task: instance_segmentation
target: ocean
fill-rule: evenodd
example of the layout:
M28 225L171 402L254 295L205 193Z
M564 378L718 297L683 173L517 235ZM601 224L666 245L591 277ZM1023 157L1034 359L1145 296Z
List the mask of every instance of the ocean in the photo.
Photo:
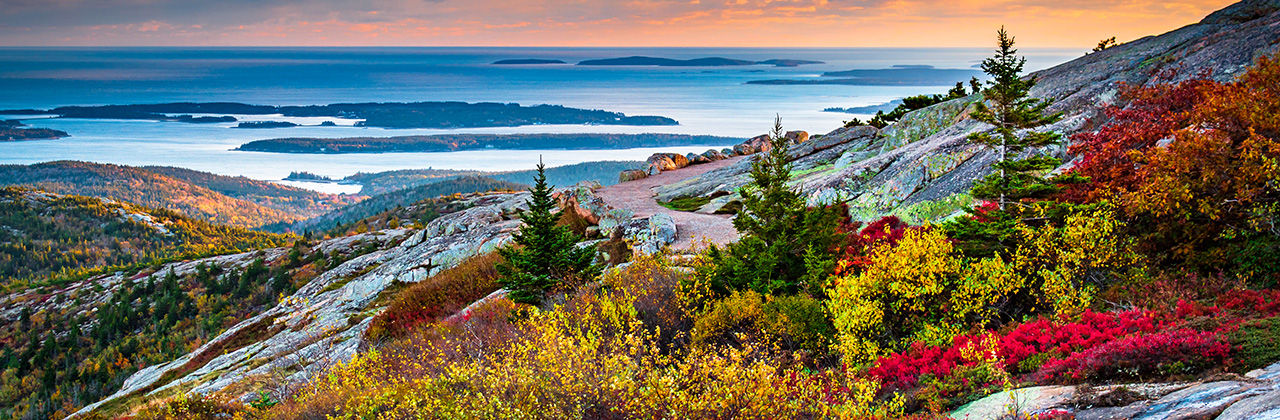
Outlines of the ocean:
M425 167L488 170L528 169L541 157L551 166L596 160L641 160L656 150L494 150L442 153L295 155L232 151L234 147L252 140L282 137L318 137L387 136L451 133L556 133L560 132L671 133L748 137L767 132L777 114L786 128L824 134L856 115L822 111L826 108L874 105L909 95L946 92L951 86L758 85L745 82L768 79L811 79L827 71L925 65L950 69L972 69L991 52L987 49L630 48L0 48L0 109L52 108L56 106L226 101L268 105L297 105L362 102L462 101L560 105L675 118L681 125L648 127L561 125L456 129L385 129L348 126L263 129L230 129L234 123L223 124L18 117L31 126L64 130L72 136L57 140L0 142L0 164L26 164L57 160L76 160L133 165L166 165L275 181L295 170L337 177L363 172ZM758 61L773 59L819 60L825 64L779 67L763 65L720 67L574 66L576 61L629 56L678 58L721 57ZM1082 51L1025 49L1029 70L1043 69L1081 55ZM497 59L557 59L570 63L550 65L492 65ZM312 125L319 121L252 115L241 120L285 120ZM353 192L358 186L307 186L337 192ZM663 148L663 151L704 151L707 147Z

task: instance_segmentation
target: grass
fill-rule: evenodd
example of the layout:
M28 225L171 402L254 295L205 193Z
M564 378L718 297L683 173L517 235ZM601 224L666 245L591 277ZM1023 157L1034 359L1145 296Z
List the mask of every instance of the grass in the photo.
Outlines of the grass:
M666 202L659 202L659 204L667 208L678 211L691 212L695 211L706 205L711 201L711 197L703 197L695 196L693 197L679 197Z

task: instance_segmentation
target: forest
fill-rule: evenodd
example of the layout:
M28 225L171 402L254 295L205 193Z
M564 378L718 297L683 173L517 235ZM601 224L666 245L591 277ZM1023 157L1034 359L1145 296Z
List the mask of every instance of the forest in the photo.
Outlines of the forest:
M333 139L311 138L284 138L253 141L239 146L236 150L284 153L378 153L401 152L441 152L490 149L609 149L700 145L722 146L735 144L744 140L738 138L673 134L608 134L587 133L583 134L517 134L499 135L477 134L459 134L378 138L339 138Z

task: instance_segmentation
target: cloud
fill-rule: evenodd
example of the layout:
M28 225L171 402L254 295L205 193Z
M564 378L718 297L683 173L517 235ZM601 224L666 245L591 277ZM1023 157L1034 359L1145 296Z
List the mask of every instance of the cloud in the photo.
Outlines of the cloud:
M1208 13L1232 2L1228 0L1079 0L577 0L376 0L356 2L345 0L223 0L218 2L175 0L5 0L0 6L0 44L21 45L466 45L841 46L986 46L994 28L1004 24L1030 46L1086 46L1108 36L1130 39L1194 22Z

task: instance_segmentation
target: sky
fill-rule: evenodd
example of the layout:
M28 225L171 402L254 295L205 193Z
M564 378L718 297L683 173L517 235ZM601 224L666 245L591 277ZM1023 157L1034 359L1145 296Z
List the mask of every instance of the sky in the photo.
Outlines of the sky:
M1023 47L1090 47L1102 39L1115 36L1122 42L1161 33L1198 21L1206 15L1235 1L1225 0L556 0L0 0L0 46L640 46L709 47L965 47L990 46L996 29L1005 25Z

